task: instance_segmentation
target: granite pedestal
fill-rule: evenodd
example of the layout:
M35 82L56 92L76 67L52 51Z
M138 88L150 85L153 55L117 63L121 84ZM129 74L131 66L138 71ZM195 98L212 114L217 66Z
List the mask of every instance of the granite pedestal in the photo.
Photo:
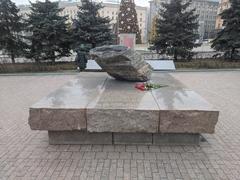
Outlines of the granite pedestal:
M166 87L150 91L141 91L134 88L135 83L131 82L117 81L104 73L80 73L79 76L48 96L44 98L30 108L29 123L32 130L44 130L49 131L49 140L50 144L170 144L199 144L199 135L202 133L214 133L215 126L218 120L218 116L219 112L212 107L208 102L195 92L187 88L180 82L175 79L168 73L153 73L151 82L167 85Z

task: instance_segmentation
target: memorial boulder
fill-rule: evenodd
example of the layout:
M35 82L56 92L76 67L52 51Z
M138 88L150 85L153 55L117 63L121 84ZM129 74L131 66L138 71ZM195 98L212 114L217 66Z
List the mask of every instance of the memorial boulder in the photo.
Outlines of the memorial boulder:
M139 81L144 82L149 80L151 76L152 72L152 67L142 58L141 54L135 51L124 46L118 45L112 45L110 46L104 46L95 48L90 51L90 55L94 58L101 68L105 71L111 76L118 80L134 81L138 82Z

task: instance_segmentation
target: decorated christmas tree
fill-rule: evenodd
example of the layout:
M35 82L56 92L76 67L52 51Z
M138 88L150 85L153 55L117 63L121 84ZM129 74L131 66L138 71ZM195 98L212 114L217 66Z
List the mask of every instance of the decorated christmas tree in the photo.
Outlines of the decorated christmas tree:
M136 42L137 44L141 44L141 36L138 24L137 14L136 12L134 0L121 0L120 9L118 16L118 31L120 34L123 33L132 33L136 34Z

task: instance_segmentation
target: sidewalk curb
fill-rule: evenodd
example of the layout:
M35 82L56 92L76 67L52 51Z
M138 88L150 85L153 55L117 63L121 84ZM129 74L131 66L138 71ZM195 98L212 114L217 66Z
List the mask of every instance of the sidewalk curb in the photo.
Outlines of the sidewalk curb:
M1 74L0 72L0 77L3 76L41 76L58 75L78 75L82 73L80 71L80 73L76 71L64 71L62 72L47 72L27 73L3 73ZM236 72L240 71L240 69L179 69L177 70L162 70L152 71L155 73L172 73L189 72ZM102 71L84 71L87 72L104 72Z

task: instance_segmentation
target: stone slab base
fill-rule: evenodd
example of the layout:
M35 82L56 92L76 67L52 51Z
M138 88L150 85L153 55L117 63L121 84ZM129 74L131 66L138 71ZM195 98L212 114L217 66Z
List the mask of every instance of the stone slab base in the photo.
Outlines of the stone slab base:
M153 73L151 82L168 86L150 91L140 91L135 88L136 82L117 81L103 73L93 73L89 74L81 73L80 75L62 87L53 92L32 106L31 105L29 116L29 124L32 130L61 131L86 131L90 133L102 133L106 132L123 133L190 133L194 134L201 133L214 133L215 127L218 120L218 116L219 112L213 108L210 104L194 91L187 89L184 85L169 74L165 73ZM115 134L115 142L122 143L122 138ZM132 136L129 139L131 142Z
M168 133L164 134L142 133L89 133L85 131L48 131L49 139L49 144L57 145L58 144L128 144L133 145L131 144L152 145L164 145L168 144L179 145L184 145L188 144L197 145L200 143L200 134L176 134Z
M152 144L153 140L153 134L149 133L113 133L113 143L116 144L141 144L148 145Z
M171 133L167 133L169 134L153 134L153 144L157 145L166 144L182 145L195 144L199 144L200 142L200 134L183 134L175 133L177 134Z
M83 131L48 131L49 140L49 144L112 144L112 133L90 133Z

